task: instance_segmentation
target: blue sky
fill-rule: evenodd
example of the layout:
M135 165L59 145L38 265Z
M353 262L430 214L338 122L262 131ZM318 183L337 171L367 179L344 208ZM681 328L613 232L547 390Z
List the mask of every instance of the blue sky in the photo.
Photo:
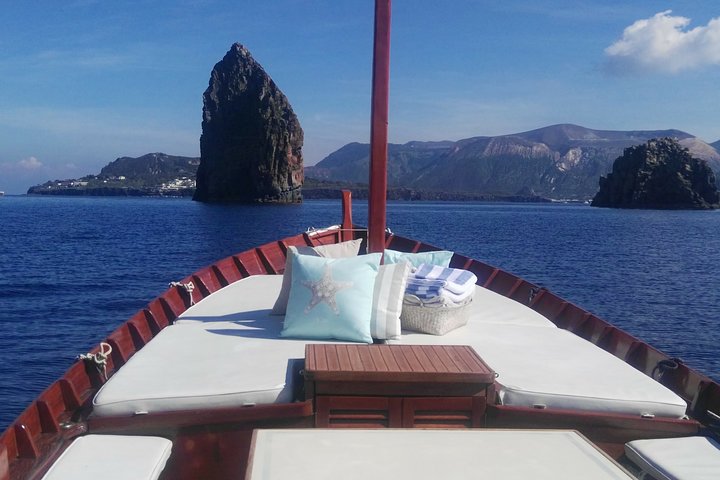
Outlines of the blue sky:
M202 97L212 68L234 42L244 43L288 97L305 131L304 162L312 165L349 141L368 142L373 1L369 0L174 0L141 1L47 0L20 1L0 0L0 190L21 194L34 183L95 173L115 158L159 151L177 155L199 155ZM720 71L720 5L717 1L511 0L397 0L393 2L390 141L459 139L472 136L514 133L557 123L574 123L596 129L682 129L710 142L719 141Z

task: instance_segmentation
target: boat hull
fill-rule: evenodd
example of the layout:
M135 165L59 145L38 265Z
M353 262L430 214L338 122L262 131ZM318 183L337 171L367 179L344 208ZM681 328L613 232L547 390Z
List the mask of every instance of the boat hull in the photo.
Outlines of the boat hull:
M92 417L92 399L104 382L103 373L88 362L78 361L66 373L43 392L0 437L0 480L40 478L73 438L88 432L160 435L174 440L173 453L162 478L230 478L245 470L253 428L306 428L314 426L312 401L204 411L185 411L128 417ZM623 443L634 439L692 435L713 418L708 411L720 414L720 387L710 379L673 360L645 343L547 290L478 260L454 254L451 266L472 271L482 286L530 307L556 324L597 345L664 384L688 402L691 420L640 418L623 415L488 405L484 425L497 428L569 428L578 430L614 456L621 456ZM349 208L344 208L346 214L345 227L298 235L274 242L225 258L183 279L180 283L194 283L192 294L180 287L171 287L103 340L113 348L106 367L108 378L189 307L203 298L234 282L252 275L281 274L284 270L288 246L313 246L336 243L356 235L358 229L348 221ZM408 252L435 250L435 246L387 233L385 247ZM99 344L91 353L101 352Z

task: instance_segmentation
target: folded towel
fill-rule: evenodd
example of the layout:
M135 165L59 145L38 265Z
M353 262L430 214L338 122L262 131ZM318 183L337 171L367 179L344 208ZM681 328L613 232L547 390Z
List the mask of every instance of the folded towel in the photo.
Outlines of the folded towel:
M458 301L452 301L444 296L440 296L429 299L422 299L414 295L406 294L403 299L403 304L405 304L430 308L455 308L464 306L473 301L473 295L467 296L464 300Z
M427 304L435 303L445 305L453 305L462 303L474 294L477 278L473 273L465 270L449 268L428 264L421 264L408 277L405 294Z
M415 280L424 280L436 282L444 282L442 287L451 292L457 295L464 295L469 291L473 291L477 278L472 272L466 270L451 268L428 264L422 264L412 272L409 278Z
M440 296L441 292L444 288L446 282L433 280L419 279L410 276L407 281L405 290L406 294L414 295L422 299L428 299L438 297Z
M405 294L415 296L423 301L428 302L435 300L441 300L447 303L460 303L474 294L474 284L463 292L458 294L451 291L447 288L446 282L435 280L431 280L408 278L406 286Z

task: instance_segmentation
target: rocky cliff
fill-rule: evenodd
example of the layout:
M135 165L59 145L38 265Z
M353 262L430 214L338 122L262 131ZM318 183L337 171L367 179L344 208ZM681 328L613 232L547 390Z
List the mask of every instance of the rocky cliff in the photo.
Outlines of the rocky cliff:
M275 202L285 203L302 201L301 190L303 179L303 162L301 150L303 143L303 131L288 100L261 66L242 45L235 43L212 71L208 87L203 96L202 136L200 140L201 160L197 173L195 200L211 202L242 202L246 203Z
M716 149L687 133L676 130L646 131L617 131L595 130L575 125L561 124L521 133L491 137L475 137L457 141L431 142L411 142L401 145L389 144L388 182L391 187L404 187L418 190L488 195L512 195L531 190L544 197L555 199L589 200L596 194L599 177L611 171L613 160L623 153L624 148L643 143L652 138L667 136L677 137L697 157L707 160L715 172L720 172L720 155ZM362 183L368 181L369 145L355 143L346 145L316 165L306 169L306 176L326 180Z
M693 157L688 150L672 138L652 139L645 144L628 148L614 162L612 172L600 179L600 189L592 201L592 205L600 207L669 209L701 209L720 208L720 195L716 187L714 174L705 161Z

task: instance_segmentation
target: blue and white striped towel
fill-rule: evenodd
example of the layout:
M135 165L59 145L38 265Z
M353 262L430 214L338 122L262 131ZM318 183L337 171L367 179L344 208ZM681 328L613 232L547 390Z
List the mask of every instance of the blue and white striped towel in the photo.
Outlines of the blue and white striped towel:
M445 281L437 281L421 279L417 279L411 276L410 276L407 281L405 293L417 296L418 298L427 300L432 298L439 297L445 285Z
M461 303L474 293L476 277L473 273L465 270L449 268L427 264L421 264L416 270L409 275L406 288L406 295L412 295L423 301L430 301L440 299L453 303Z
M442 281L446 283L442 286L454 294L461 295L470 290L474 290L474 286L478 278L472 272L465 270L452 268L448 268L429 264L422 264L411 274L414 279L421 279L435 281Z

